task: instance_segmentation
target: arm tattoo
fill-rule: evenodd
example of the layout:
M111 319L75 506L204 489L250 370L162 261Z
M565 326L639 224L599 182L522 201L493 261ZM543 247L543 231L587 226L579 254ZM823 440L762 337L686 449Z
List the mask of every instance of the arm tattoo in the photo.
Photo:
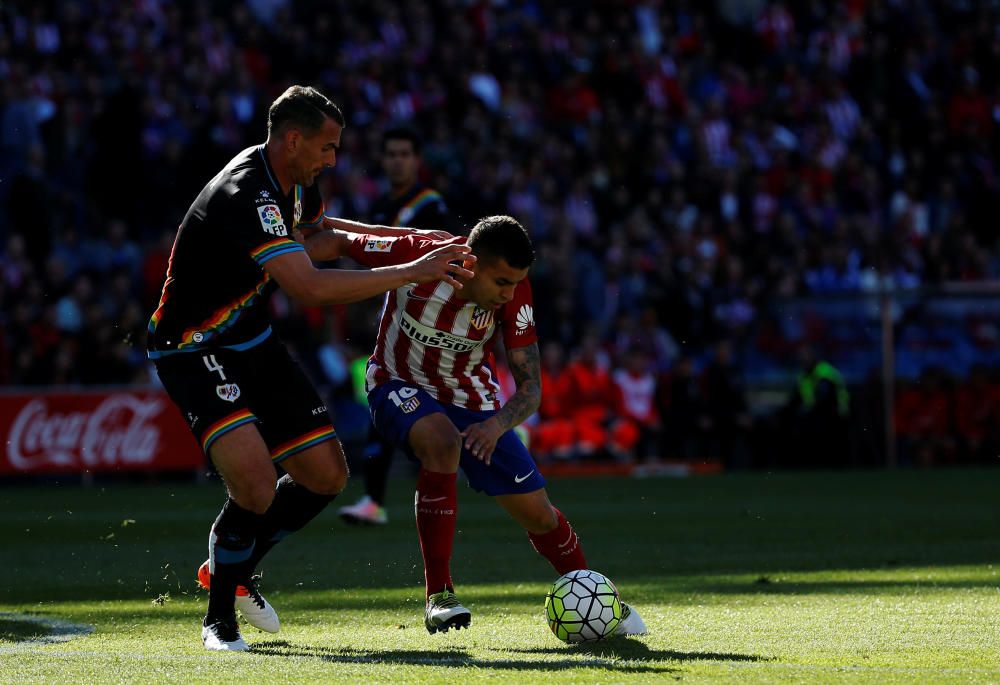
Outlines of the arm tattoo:
M508 359L511 371L516 383L517 389L495 416L503 429L508 430L520 424L538 409L541 399L540 362L538 345L534 344L508 351Z

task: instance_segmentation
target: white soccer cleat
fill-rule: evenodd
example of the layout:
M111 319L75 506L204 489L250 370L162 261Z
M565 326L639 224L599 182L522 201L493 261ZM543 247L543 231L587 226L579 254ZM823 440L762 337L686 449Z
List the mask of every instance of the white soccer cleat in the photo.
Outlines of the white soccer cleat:
M385 508L379 505L369 496L365 495L359 500L355 504L341 507L338 512L341 519L350 524L375 525L385 525L388 520Z
M471 623L471 612L459 603L455 594L446 589L441 592L433 594L428 597L425 612L425 626L429 633L446 632L452 628L458 629L468 628Z
M635 635L644 635L648 633L647 628L643 620L636 610L625 603L621 601L622 611L622 618L615 630L614 635L618 636Z
M280 621L273 607L260 593L258 585L260 579L259 575L251 578L247 584L237 586L236 590L235 605L249 624L263 631L273 633L279 632L280 626ZM204 589L209 590L211 585L210 561L206 560L198 570L197 579L199 585Z
M249 651L249 646L242 637L234 615L231 619L219 619L208 625L203 624L202 633L202 638L205 648L211 651Z
M250 625L268 633L277 633L280 629L280 621L274 608L261 594L258 587L260 576L253 576L245 587L247 594L243 595L238 592L235 599L235 606Z

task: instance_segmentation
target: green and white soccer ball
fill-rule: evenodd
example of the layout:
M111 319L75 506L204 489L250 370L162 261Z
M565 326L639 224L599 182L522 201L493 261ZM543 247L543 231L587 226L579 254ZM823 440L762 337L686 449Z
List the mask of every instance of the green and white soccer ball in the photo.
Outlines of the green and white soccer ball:
M565 574L555 581L545 598L545 610L549 627L558 638L568 643L592 642L611 636L622 620L622 608L618 592L612 581L600 573L590 570L576 570Z

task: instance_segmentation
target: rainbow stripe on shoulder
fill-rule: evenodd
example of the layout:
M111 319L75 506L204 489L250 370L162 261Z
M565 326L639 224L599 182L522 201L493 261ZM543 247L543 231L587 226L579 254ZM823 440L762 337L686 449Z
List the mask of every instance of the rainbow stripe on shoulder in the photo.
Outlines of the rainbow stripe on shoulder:
M407 210L409 210L410 216L414 216L426 205L432 202L441 200L442 196L436 191L430 188L426 188L414 196L411 200L401 207L394 218L393 224L398 226L399 217Z
M300 244L287 238L282 237L262 244L251 250L250 255L258 265L262 265L271 259L284 254L300 251L304 251L304 247Z

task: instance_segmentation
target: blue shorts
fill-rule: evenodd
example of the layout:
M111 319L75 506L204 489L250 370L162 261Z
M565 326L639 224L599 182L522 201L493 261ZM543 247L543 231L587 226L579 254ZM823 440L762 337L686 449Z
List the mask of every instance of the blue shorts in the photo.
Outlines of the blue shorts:
M423 417L435 413L444 413L461 433L469 425L487 420L494 415L495 411L474 411L451 405L443 405L420 387L394 379L373 389L368 395L369 406L375 426L384 438L402 447L411 458L415 458L408 444L408 434L414 424ZM471 487L490 496L529 493L544 488L545 482L528 450L513 431L507 431L498 440L489 465L481 461L463 447L460 459L460 465Z

